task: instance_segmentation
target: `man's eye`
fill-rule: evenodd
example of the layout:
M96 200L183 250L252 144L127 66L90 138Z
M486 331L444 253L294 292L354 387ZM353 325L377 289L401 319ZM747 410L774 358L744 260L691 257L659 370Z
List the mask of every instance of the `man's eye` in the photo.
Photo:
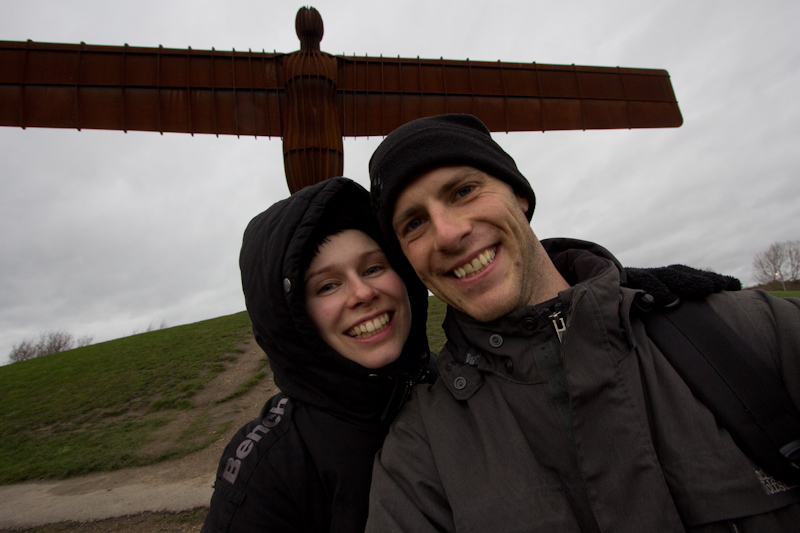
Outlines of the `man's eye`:
M463 198L464 197L474 190L474 186L472 185L466 185L456 190L456 195Z
M414 230L421 226L422 222L420 218L415 218L410 221L406 226L406 232L409 232Z

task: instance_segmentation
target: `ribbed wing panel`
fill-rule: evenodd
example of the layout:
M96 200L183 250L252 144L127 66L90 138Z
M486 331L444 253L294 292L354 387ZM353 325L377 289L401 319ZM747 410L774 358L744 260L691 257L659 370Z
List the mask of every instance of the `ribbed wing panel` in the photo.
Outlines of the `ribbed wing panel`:
M401 124L420 117L446 113L468 113L476 115L493 131L532 131L594 129L677 127L683 123L668 73L664 70L493 62L355 57L339 56L338 104L344 136L386 135Z
M175 49L85 45L0 41L0 126L75 128L242 135L280 136L283 89L282 54L204 51Z
M268 136L282 136L283 113L286 109L285 54L85 45L0 41L0 126L81 128ZM683 123L668 74L665 70L517 63L332 56L338 61L335 101L343 136L382 136L411 119L443 113L462 112L477 115L493 131L510 131L676 127Z

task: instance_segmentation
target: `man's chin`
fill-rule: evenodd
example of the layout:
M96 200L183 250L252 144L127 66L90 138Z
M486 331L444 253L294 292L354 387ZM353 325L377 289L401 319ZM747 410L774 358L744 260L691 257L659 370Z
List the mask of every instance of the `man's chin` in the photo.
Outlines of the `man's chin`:
M514 299L508 298L497 297L489 298L460 298L454 299L439 297L450 306L480 322L489 322L505 315L509 313L515 309Z
M493 308L489 309L477 306L472 309L463 312L478 322L490 322L503 316L509 313L514 309L513 307L509 308L504 307L502 308Z

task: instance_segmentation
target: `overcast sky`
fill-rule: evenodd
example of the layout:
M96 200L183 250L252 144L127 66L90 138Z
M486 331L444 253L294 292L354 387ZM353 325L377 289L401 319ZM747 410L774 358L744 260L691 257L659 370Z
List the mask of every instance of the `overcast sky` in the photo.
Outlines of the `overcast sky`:
M800 40L796 35L800 4L795 0L758 2L734 0L590 1L316 1L324 22L323 52L346 54L656 68L669 70L685 123L678 129L494 134L532 183L538 202L531 226L540 238L566 236L599 242L630 267L683 263L739 277L747 285L753 283L751 259L775 241L800 239L800 104ZM165 323L173 327L244 310L237 260L243 230L250 218L289 194L284 177L280 139L106 131L0 128L0 363L16 343L45 331L62 330L104 341ZM0 40L54 42L246 51L291 52L299 48L293 21L301 5L283 0L224 1L0 0ZM367 161L381 139L345 139L345 174L368 187Z

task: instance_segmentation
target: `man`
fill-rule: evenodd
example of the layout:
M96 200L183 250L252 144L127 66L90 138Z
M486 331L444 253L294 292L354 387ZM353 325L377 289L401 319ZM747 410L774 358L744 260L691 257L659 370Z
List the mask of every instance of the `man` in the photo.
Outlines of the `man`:
M536 203L533 190L510 156L496 144L482 123L469 115L447 115L416 120L397 129L385 139L370 161L371 197L382 228L394 247L398 244L425 285L449 305L444 327L449 341L437 360L441 378L432 386L419 386L396 422L375 462L367 531L628 531L635 532L692 531L799 531L800 489L776 481L752 464L651 342L634 310L642 292L625 287L625 272L610 253L596 244L566 239L538 241L529 224ZM767 362L779 368L794 405L800 405L800 300L777 300L757 291L714 293L707 301Z

